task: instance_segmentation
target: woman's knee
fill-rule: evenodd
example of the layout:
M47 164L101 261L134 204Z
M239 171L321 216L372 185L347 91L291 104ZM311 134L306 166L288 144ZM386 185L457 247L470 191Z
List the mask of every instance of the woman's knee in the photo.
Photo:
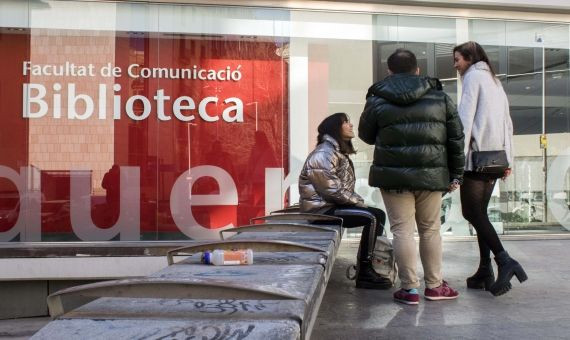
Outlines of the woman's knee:
M479 209L474 209L476 208L472 205L470 205L462 204L462 215L467 221L472 222L477 218Z
M467 220L467 221L471 221L472 215L471 211L463 205L462 206L462 214L463 218Z
M374 210L374 214L377 220L377 223L382 226L384 226L386 221L386 214L383 210L376 208Z

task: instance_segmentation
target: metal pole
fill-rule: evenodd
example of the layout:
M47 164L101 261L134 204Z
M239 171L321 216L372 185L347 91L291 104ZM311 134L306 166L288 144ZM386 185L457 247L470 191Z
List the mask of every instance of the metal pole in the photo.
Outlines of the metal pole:
M546 92L545 88L546 84L545 61L545 51L544 40L542 46L542 136L546 137ZM542 145L543 153L543 173L544 183L542 199L543 205L543 222L547 222L547 201L546 196L547 190L547 145Z
M191 182L192 184L191 167L192 167L191 160L191 127L192 123L188 122L187 125L187 139L188 159L188 175L186 179L187 179L188 183L188 199L191 200L192 193L192 189Z

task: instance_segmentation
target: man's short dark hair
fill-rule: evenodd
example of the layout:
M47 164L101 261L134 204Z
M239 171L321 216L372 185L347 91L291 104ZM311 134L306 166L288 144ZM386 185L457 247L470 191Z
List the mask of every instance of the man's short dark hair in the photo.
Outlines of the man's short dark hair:
M398 49L390 55L387 61L388 67L391 72L395 74L404 73L415 73L417 68L417 60L415 55L410 51L406 49Z

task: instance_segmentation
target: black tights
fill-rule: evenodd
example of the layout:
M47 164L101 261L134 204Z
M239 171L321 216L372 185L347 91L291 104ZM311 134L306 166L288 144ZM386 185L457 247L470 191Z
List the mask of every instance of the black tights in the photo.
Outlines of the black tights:
M480 253L481 261L487 261L490 257L490 250L495 256L499 253L504 250L501 242L494 228L489 220L487 212L487 208L496 182L495 178L480 174L470 172L466 172L464 176L464 181L460 188L460 192L462 211L463 217L472 224L476 231Z
M324 214L328 215L340 217L343 219L343 228L350 228L363 226L360 242L360 250L358 256L360 260L371 260L377 236L382 235L384 226L386 219L386 214L380 209L372 207L340 206L338 206L327 210ZM371 228L374 220L374 229Z

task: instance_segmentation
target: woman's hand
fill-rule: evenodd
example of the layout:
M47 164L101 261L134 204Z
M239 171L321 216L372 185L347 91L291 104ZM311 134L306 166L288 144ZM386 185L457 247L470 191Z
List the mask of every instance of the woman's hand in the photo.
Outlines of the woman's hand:
M512 170L511 168L507 168L504 172L502 179L504 181L506 180L508 176L510 176L512 174Z

